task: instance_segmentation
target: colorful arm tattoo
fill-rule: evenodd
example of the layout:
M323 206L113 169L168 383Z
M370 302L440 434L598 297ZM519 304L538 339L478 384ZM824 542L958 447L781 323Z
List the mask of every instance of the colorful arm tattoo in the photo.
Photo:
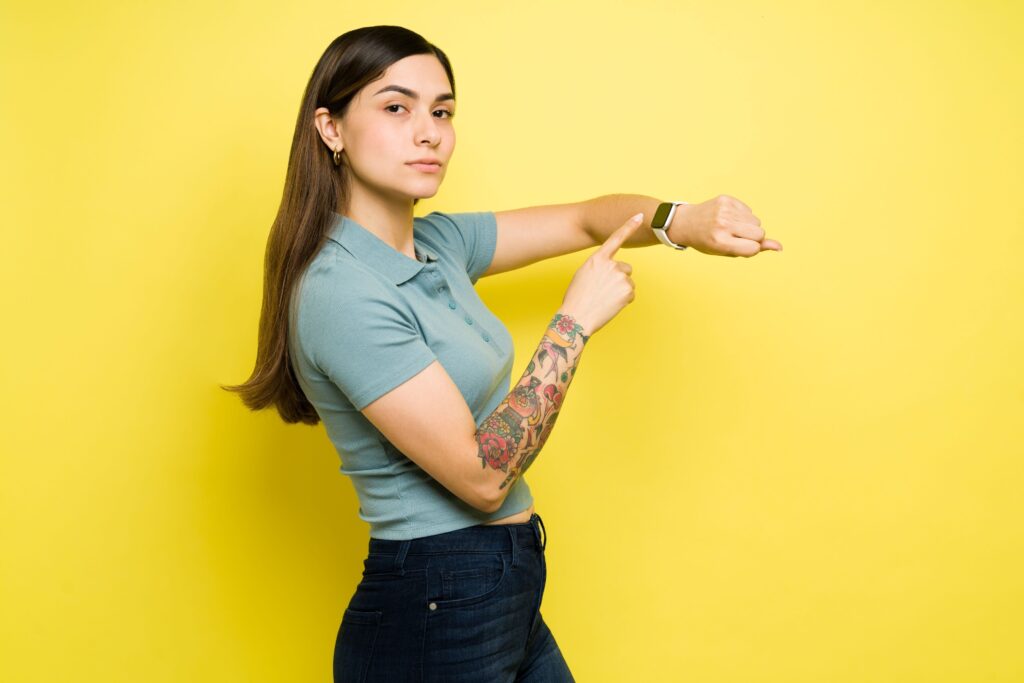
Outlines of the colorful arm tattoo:
M519 382L502 402L480 425L476 435L482 467L500 471L508 474L500 482L494 477L494 483L499 490L505 490L529 468L550 434L570 383L575 373L579 358L589 337L570 314L556 313L550 322L536 351Z

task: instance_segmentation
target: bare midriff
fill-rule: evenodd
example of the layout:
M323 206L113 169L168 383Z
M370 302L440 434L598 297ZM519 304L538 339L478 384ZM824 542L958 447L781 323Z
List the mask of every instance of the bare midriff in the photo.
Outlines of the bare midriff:
M484 523L484 525L509 524L525 523L530 521L531 516L534 512L534 505L532 502L531 505L525 510L510 516Z

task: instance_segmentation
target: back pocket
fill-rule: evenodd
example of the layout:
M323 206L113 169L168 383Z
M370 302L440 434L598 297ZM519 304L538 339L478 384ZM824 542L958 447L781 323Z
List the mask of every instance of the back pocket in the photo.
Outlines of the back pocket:
M382 611L362 611L346 608L337 636L334 654L334 683L364 683L373 656L375 643L380 626Z

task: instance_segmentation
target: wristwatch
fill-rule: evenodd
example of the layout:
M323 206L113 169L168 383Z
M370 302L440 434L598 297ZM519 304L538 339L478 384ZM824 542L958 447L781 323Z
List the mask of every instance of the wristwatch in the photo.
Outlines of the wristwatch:
M671 241L667 234L667 227L670 226L677 206L681 204L688 204L688 202L665 202L660 204L656 210L651 223L652 229L660 241L667 246L682 250L687 248L686 246L677 244Z

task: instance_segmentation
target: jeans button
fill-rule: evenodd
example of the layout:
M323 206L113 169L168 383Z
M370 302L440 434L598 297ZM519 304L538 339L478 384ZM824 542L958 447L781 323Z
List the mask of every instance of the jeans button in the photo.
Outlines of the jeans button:
M432 610L436 610L437 608L437 607L436 603L432 602L429 605L429 609Z

